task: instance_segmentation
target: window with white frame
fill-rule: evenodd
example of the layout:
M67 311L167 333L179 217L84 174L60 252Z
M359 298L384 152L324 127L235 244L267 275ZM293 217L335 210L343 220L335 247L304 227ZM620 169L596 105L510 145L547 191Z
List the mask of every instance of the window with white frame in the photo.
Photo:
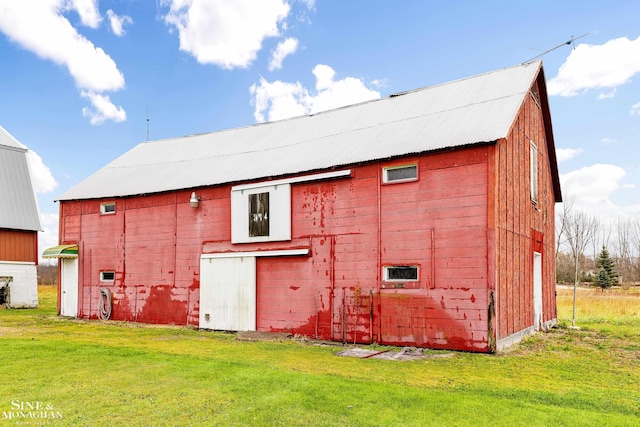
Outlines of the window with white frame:
M383 168L383 183L395 183L415 181L418 179L418 169L416 164L404 164L406 165L391 166Z
M531 199L535 204L538 200L538 151L536 146L532 140L530 143L530 191Z
M269 185L243 186L238 189L233 189L231 193L232 235L232 243L241 243L291 240L291 207L290 184Z
M233 244L241 243L279 241L291 240L291 185L297 183L351 177L353 172L349 169L299 176L277 180L238 185L231 188L231 240Z
M100 281L103 282L114 282L115 280L115 271L101 271L100 274Z
M109 202L105 203L101 203L100 206L100 214L104 215L109 214L115 214L116 210L116 206L115 202Z

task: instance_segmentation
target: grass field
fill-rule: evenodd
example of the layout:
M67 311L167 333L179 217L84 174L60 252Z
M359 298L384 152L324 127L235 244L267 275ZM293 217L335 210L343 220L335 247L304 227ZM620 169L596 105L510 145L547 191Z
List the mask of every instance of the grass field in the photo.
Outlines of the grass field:
M575 426L640 426L640 292L632 290L597 293L592 290L579 290L577 330L568 328L571 316L571 289L558 289L559 327L528 339L499 355L456 353L451 357L399 362L334 356L342 347L301 341L263 342L238 341L233 334L205 332L186 328L148 326L127 323L71 320L55 316L55 287L40 287L41 308L34 310L0 310L0 425L105 426L248 426L418 426L433 425L456 426L472 425L519 426L540 425ZM30 414L48 418L24 418Z

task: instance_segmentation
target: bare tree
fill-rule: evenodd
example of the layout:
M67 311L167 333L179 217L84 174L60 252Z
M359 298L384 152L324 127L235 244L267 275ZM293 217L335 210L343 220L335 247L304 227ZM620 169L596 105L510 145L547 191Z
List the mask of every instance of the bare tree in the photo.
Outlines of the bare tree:
M617 272L622 282L631 280L632 272L633 268L632 263L633 241L632 243L633 224L630 219L619 217L616 222L617 236L614 255L616 259Z
M640 217L636 217L632 222L631 238L632 254L633 259L634 281L640 281Z
M580 257L583 255L586 248L593 240L599 227L599 222L596 217L589 215L582 211L569 213L565 219L567 225L565 230L567 243L570 249L574 262L574 286L573 305L572 326L575 326L575 321L577 289L579 274L579 265Z

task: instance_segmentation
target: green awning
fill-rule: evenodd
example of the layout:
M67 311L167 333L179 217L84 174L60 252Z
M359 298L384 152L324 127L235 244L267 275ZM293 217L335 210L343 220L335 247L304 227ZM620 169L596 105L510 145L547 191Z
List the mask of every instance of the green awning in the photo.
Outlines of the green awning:
M57 245L59 246L50 247L44 251L42 257L45 258L78 258L78 245Z

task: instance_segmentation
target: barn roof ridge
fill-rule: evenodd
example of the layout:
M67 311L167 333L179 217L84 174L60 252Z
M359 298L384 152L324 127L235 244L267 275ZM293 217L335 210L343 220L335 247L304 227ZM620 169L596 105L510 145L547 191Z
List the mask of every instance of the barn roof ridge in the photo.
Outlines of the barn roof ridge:
M22 144L5 129L0 124L0 146L4 147L8 147L20 150L21 151L27 151L27 147Z
M370 103L383 102L389 99L407 95L449 85L458 83L464 81L477 78L510 69L531 66L538 67L543 62L540 60L519 64L485 72L449 81L393 93L389 94L384 97L363 101L326 110L264 122L206 132L148 140L143 141L140 143L152 143L164 141L180 140L225 132L231 132L244 129L270 125L274 123L294 120L298 120L323 114L329 114L337 110L353 108L361 105Z

